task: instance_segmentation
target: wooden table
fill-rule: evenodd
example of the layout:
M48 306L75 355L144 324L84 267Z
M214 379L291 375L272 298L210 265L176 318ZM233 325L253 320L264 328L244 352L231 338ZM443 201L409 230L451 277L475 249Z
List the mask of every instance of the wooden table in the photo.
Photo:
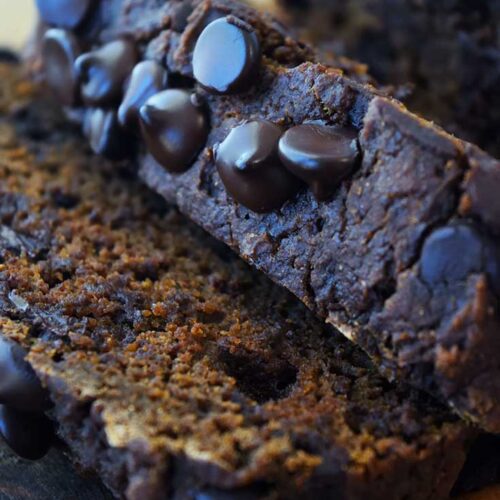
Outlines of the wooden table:
M11 452L0 437L0 500L110 500L114 498L97 478L86 478L79 475L61 449L53 448L45 458L34 462L21 459Z

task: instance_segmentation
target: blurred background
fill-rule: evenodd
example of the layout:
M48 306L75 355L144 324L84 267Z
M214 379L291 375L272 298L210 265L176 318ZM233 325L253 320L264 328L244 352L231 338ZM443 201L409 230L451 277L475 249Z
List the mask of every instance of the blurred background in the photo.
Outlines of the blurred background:
M0 17L0 47L9 47L17 50L21 49L29 34L34 22L35 16L35 11L34 0L0 0L0 12L2 13Z

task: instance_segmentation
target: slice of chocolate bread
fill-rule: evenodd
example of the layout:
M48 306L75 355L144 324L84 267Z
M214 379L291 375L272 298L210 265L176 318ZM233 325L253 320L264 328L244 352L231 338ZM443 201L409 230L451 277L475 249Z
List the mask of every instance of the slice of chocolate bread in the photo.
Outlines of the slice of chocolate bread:
M84 115L84 129L94 150L115 158L130 156L132 134L141 132L139 160L140 175L154 189L209 232L296 295L314 311L367 351L387 377L404 379L446 401L460 413L490 431L500 432L500 349L498 299L500 291L498 235L500 206L496 194L500 186L500 164L475 147L460 141L406 111L399 103L382 96L372 87L346 77L341 71L316 63L314 55L271 18L232 0L198 0L175 2L102 0L88 3L76 30L49 29L42 44L47 80L66 104L73 103ZM50 23L65 27L67 13L61 11ZM122 84L129 73L128 83L123 94Z
M76 132L60 121L46 102L29 102L30 86L14 77L12 70L0 66L0 221L1 225L0 316L2 338L24 346L28 360L47 388L54 407L47 411L58 424L58 432L84 467L95 469L117 496L131 499L186 498L330 498L437 499L447 495L463 463L468 445L476 433L425 394L384 381L360 349L314 318L298 300L270 282L166 206L136 180L127 168L92 155ZM0 393L3 404L14 404L3 387Z

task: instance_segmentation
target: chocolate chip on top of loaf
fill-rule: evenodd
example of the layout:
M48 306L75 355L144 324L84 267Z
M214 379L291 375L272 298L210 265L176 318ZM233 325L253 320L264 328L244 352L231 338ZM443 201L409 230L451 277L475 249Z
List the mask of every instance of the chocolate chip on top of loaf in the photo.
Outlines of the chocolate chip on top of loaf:
M234 128L223 142L214 149L215 160L220 177L229 193L241 204L256 212L264 213L279 208L300 189L300 182L281 163L278 153L278 146L280 138L283 134L282 128L268 121L251 121Z
M254 85L260 68L261 56L260 41L253 27L233 16L229 16L211 22L201 33L196 43L193 54L193 75L197 82L206 90L211 93L222 94L238 93L246 90Z
M490 271L497 266L500 204L491 194L500 189L500 164L478 149L444 133L441 129L407 112L402 105L365 83L362 76L318 63L315 54L296 39L277 21L233 0L154 1L99 0L73 32L86 52L75 61L89 61L80 86L83 100L104 107L90 135L94 149L107 153L106 143L121 144L124 153L132 142L124 139L114 115L120 104L133 60L153 60L168 73L168 87L151 96L137 87L137 97L124 94L139 110L140 131L138 150L131 148L141 176L148 185L278 283L288 288L317 314L368 351L386 377L403 379L449 403L459 414L491 431L500 432L500 327L496 274ZM462 273L459 279L448 280L444 269L450 267L442 258L434 279L428 280L427 257L421 253L436 230L454 229L456 224L470 225L482 237L488 259ZM242 143L233 142L234 134L244 136ZM273 131L268 138L258 123ZM104 129L104 146L97 138ZM48 24L64 25L46 17Z

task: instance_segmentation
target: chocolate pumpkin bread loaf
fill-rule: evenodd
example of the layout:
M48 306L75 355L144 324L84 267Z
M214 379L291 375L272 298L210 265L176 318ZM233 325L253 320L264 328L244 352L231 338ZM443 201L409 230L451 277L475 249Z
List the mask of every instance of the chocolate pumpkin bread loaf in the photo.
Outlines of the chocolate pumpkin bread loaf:
M352 0L348 2L333 0L254 0L264 8L278 7L278 15L283 16L299 29L304 38L317 44L325 50L354 57L368 64L371 73L381 82L396 84L410 84L414 87L407 102L409 108L441 124L462 138L475 143L496 156L500 157L500 145L497 132L500 126L500 99L498 89L500 82L500 0Z
M57 424L57 431L83 466L97 471L116 496L132 499L272 498L338 498L433 499L446 497L458 473L475 432L424 393L385 381L360 349L319 321L289 293L277 287L168 207L135 179L126 162L112 163L93 155L81 139L45 101L31 101L31 88L10 69L0 66L0 321L3 342L26 349L28 362L42 382L53 405L45 410ZM19 356L9 364L3 355L0 364L16 380L23 367ZM4 384L0 389L1 403L13 408L18 401ZM33 411L45 406L33 398Z
M490 431L500 432L500 349L498 299L500 291L498 233L500 164L475 147L454 138L435 126L407 112L402 105L339 70L315 62L315 56L268 16L232 0L153 1L143 0L55 1L42 3L41 17L52 26L41 43L47 81L67 106L71 102L73 119L81 114L85 132L94 150L116 159L137 154L140 175L148 185L249 262L297 295L309 308L367 351L386 377L405 380L447 402L461 415ZM67 31L69 21L83 3L76 29ZM65 4L53 18L44 8Z

